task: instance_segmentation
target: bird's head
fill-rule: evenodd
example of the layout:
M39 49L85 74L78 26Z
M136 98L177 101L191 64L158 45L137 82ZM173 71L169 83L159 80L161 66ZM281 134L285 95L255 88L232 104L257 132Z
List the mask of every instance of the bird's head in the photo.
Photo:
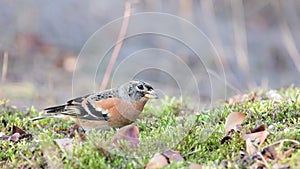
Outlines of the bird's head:
M133 80L123 85L123 87L126 91L127 92L129 97L131 101L140 101L141 99L145 100L152 99L156 99L158 98L158 94L155 92L153 88L150 84L140 80Z

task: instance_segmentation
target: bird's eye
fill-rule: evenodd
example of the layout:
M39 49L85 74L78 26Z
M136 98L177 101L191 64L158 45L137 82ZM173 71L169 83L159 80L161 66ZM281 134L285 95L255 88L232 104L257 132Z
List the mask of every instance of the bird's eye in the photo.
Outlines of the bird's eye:
M144 86L143 85L139 85L136 87L140 90L144 90Z

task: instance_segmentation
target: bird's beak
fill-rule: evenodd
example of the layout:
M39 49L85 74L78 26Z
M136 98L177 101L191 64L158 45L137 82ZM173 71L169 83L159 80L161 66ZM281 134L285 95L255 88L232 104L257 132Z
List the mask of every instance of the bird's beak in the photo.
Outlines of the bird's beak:
M151 91L147 91L145 95L146 98L149 99L158 99L159 97L157 93L153 90L149 90Z

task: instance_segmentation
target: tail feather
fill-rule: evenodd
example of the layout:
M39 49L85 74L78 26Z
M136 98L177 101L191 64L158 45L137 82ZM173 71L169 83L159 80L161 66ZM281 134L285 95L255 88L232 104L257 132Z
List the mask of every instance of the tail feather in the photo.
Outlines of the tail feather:
M58 118L69 119L71 118L66 116L75 116L79 115L77 111L78 110L82 109L79 103L75 104L74 105L73 100L69 101L65 104L57 106L45 108L44 111L46 114L39 117L36 117L30 120L34 121L39 120L47 118Z
M40 120L47 118L54 118L54 116L41 116L33 118L32 117L31 121L35 121Z
M59 105L61 106L50 107L43 110L47 113L59 113L64 112L67 105Z
M37 117L30 119L33 121L35 121L47 118L54 118L61 113L65 111L66 105L59 105L61 106L57 106L46 108L44 110L46 114L47 112L47 114Z

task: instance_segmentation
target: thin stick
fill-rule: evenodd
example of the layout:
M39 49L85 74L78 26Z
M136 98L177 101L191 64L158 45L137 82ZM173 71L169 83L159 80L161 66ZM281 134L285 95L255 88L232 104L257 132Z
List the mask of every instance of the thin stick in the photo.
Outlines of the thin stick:
M123 43L124 39L127 29L129 21L129 17L131 12L131 4L128 0L125 4L124 18L122 24L120 32L118 38L117 43L113 51L110 61L103 78L100 88L100 90L104 90L107 86L112 70L114 65L116 61Z
M289 139L282 139L284 140L280 140L275 142L271 144L266 146L267 147L262 148L264 149L268 147L274 146L274 145L283 143L284 142L291 142L295 144L296 146L300 145L300 142L295 140Z
M2 82L5 82L6 80L7 73L8 63L8 53L6 52L4 52L3 59L2 74Z

